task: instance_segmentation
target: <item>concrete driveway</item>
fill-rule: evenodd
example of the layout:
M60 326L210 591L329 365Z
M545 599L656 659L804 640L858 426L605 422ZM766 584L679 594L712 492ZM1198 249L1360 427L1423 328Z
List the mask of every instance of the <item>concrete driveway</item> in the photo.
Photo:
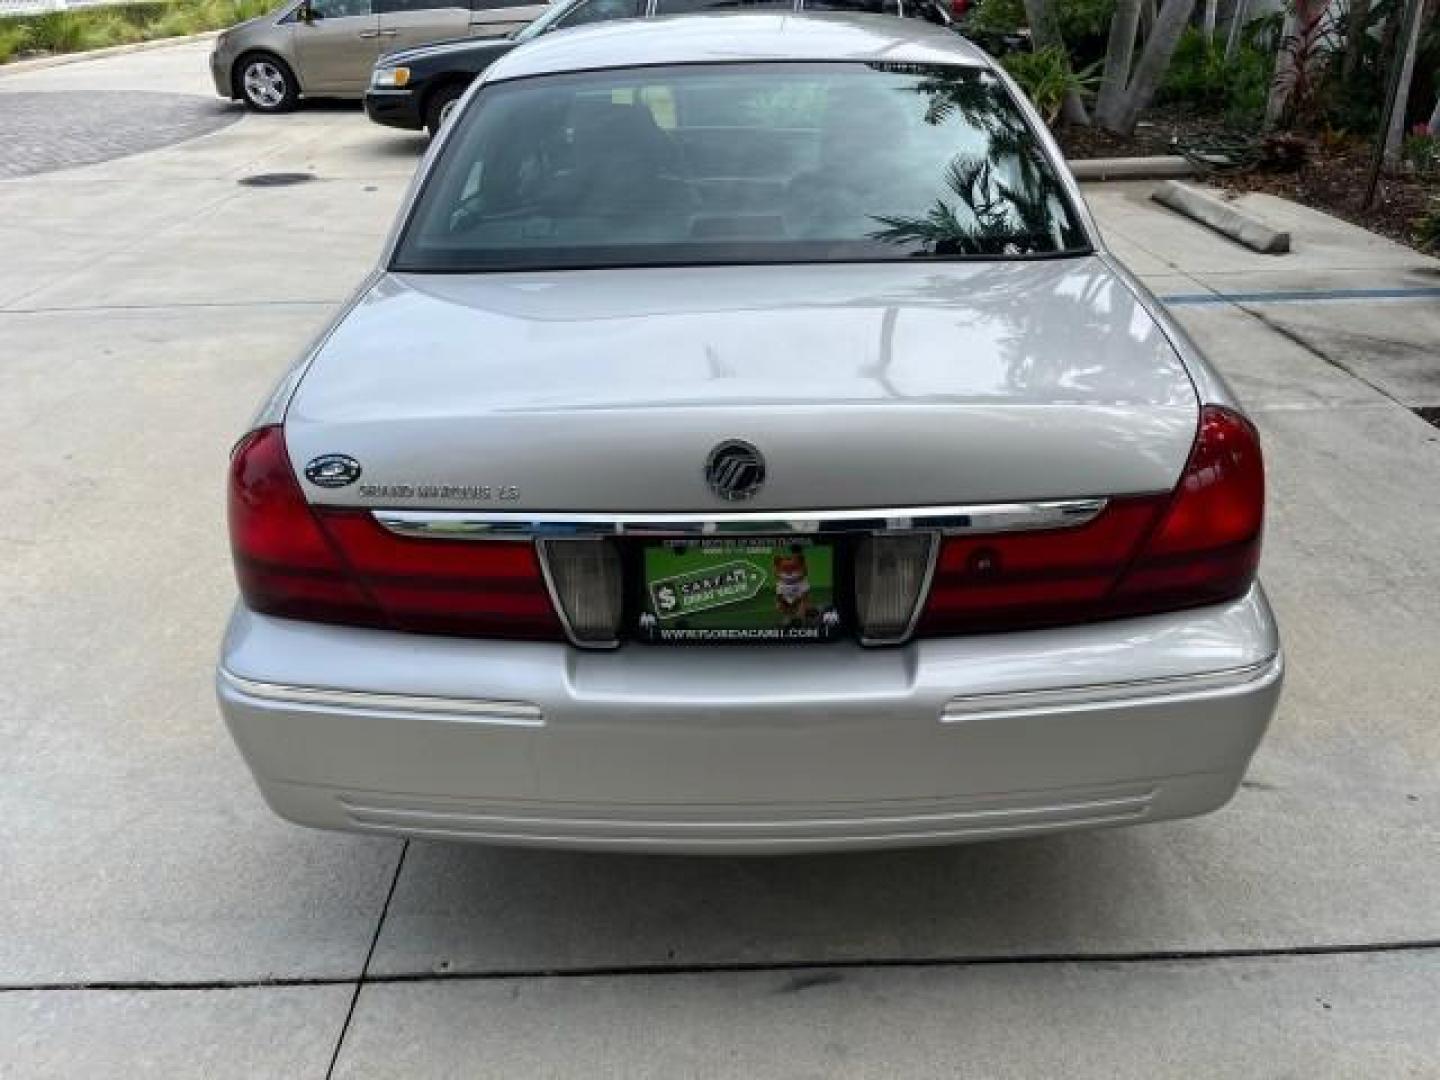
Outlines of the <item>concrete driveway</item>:
M6 504L0 542L0 1077L786 1076L1440 1076L1440 514L1440 433L1411 410L1440 404L1440 264L1300 207L1258 197L1249 206L1295 231L1294 256L1255 256L1146 202L1146 185L1097 187L1091 202L1121 256L1170 302L1251 405L1268 446L1273 502L1264 576L1282 621L1292 669L1282 710L1236 802L1211 818L1127 830L911 853L751 860L545 854L316 834L279 823L263 806L216 716L210 668L233 591L223 529L222 485L227 449L266 389L368 267L423 144L333 105L282 117L248 117L155 151L0 182L0 423ZM0 142L16 95L57 94L55 108L114 105L106 94L208 94L203 44L0 76ZM245 184L279 172L313 176L289 187Z

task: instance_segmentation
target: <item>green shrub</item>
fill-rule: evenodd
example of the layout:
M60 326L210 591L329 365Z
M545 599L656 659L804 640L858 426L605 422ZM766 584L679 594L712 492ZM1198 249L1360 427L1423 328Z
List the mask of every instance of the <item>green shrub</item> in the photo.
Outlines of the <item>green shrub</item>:
M142 26L115 11L100 11L95 17L87 29L85 37L96 44L90 47L99 47L136 42L144 39L146 35Z
M35 15L0 17L0 64L24 52L65 53L224 28L267 12L275 6L275 0L157 0L147 2L53 12Z
M1440 173L1440 137L1430 135L1425 125L1421 124L1416 126L1404 140L1401 149L1402 159L1411 164L1419 175L1427 178Z
M1027 25L1022 0L981 0L975 5L965 23L966 34L974 32L999 35L1013 33Z
M1028 53L1014 53L1003 58L1002 63L1049 123L1053 123L1058 116L1066 96L1072 89L1086 96L1092 93L1098 81L1097 64L1077 72L1071 68L1065 51L1056 46Z
M1115 7L1115 0L1053 0L1052 9L1057 28L1068 47L1075 48L1079 41L1099 39L1103 45ZM967 34L972 28L991 33L1012 33L1028 25L1023 0L979 0L965 25Z
M1263 116L1274 64L1273 56L1247 41L1240 44L1227 61L1222 43L1207 41L1201 31L1192 27L1187 29L1180 39L1158 96L1159 101L1191 105L1201 110L1222 112L1228 126L1249 128Z
M1429 211L1412 221L1415 243L1420 249L1433 251L1440 250L1440 199L1432 199Z
M28 48L45 52L72 52L94 47L90 30L94 20L94 15L76 11L58 11L43 14L24 21L28 24Z
M6 62L27 47L29 40L29 30L28 26L20 24L16 21L15 25L6 25L10 20L2 20L0 24L0 63Z
M176 3L171 5L146 25L147 37L158 38L184 36L199 32L204 29L198 8L192 4Z

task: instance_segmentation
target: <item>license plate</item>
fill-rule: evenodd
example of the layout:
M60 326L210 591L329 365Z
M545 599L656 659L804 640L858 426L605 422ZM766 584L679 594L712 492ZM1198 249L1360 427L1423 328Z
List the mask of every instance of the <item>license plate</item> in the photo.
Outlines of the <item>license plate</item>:
M643 549L643 592L638 628L642 639L668 643L753 642L809 642L829 640L843 634L842 619L836 608L836 552L833 545L801 539L713 538L655 543Z

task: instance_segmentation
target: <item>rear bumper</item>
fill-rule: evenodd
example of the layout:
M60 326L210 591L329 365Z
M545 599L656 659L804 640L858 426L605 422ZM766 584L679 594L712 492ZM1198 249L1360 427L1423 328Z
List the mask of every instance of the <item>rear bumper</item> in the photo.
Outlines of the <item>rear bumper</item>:
M602 655L555 645L449 640L311 625L235 611L217 679L221 710L267 801L280 815L304 825L359 831L540 846L716 852L769 852L950 843L1175 818L1212 811L1231 798L1275 710L1284 671L1273 619L1258 586L1248 597L1223 607L1066 629L917 642L894 650L854 646L681 648L633 646Z
M420 112L417 95L408 90L378 91L369 89L364 96L364 107L369 118L379 124L409 130L421 130L424 126L424 119Z

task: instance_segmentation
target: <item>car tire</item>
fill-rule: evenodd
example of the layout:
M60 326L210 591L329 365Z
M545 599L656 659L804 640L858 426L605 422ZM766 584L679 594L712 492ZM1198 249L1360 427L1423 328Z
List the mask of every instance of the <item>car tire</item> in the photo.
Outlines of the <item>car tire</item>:
M449 118L467 88L464 84L453 83L443 86L435 91L425 106L425 126L432 139L436 136Z
M266 53L252 53L243 57L236 63L234 80L236 93L250 110L265 113L277 113L291 110L296 106L299 96L298 80L287 64L274 55Z

